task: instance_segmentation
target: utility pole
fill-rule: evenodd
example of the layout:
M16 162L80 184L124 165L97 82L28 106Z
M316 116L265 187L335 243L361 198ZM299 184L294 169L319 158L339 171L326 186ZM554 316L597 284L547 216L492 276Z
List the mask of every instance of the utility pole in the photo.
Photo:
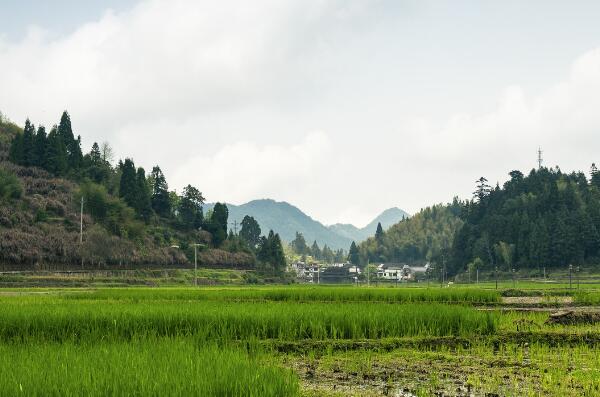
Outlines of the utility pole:
M540 146L537 153L538 155L537 163L538 161L538 169L541 169L543 161L542 154L543 153Z
M572 289L572 274L573 266L571 263L569 266L569 289Z
M367 263L366 267L367 273L367 285L369 288L370 284L370 272L369 265L369 261L367 258Z
M317 276L318 284L320 284L320 264L317 264Z
M195 243L193 244L194 246L194 286L197 287L197 248L199 244Z
M494 275L495 273L495 288L497 291L498 287L498 268L499 267L495 266Z
M238 225L237 220L234 220L234 222L232 222L234 230L234 234L237 235L237 227Z
M81 266L83 270L83 251L82 247L83 239L83 207L84 201L83 194L81 198L80 213L80 241L81 261Z
M80 244L82 244L83 240L82 234L83 232L83 209L84 199L82 195L81 199L80 214Z

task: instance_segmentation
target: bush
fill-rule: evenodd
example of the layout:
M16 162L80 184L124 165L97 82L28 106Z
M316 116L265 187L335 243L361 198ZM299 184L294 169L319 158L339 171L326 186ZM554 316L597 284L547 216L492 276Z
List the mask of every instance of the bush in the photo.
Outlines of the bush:
M20 198L23 192L21 184L17 177L11 172L3 168L0 168L0 200L7 201Z

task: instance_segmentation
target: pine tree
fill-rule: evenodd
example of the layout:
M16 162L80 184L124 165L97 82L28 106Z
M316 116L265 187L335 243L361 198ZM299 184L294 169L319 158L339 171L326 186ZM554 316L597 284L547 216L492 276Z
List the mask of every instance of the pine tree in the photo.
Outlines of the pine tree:
M316 240L315 240L312 245L310 250L312 255L314 259L318 260L322 259L322 253L320 248L318 245Z
M281 272L285 271L286 265L286 261L284 252L283 248L279 234L275 233L271 239L270 237L271 243L270 241L272 256L272 263L276 271ZM271 235L272 231L268 234Z
M90 154L90 158L93 165L99 165L102 163L102 159L100 150L99 145L95 142L94 142L91 149Z
M163 217L170 217L171 213L171 202L166 179L159 166L155 166L152 170L151 176L150 178L152 182L151 190L152 196L151 201L153 210L159 215Z
M590 174L591 172L591 183L592 185L600 188L600 173L598 169L595 164L596 163L592 163L591 169Z
M68 166L67 152L61 136L58 134L56 126L54 126L48 135L47 155L46 168L47 170L55 175L60 176L64 175L66 173Z
M137 178L136 171L134 163L131 159L127 158L122 164L121 169L121 175L119 187L119 196L131 207L135 209L137 208L138 195L137 192Z
M81 168L83 156L81 149L81 139L79 135L76 140L73 131L70 116L66 110L62 114L57 130L58 135L60 136L65 147L67 155L67 160L68 168L75 171Z
M41 168L45 168L46 166L48 153L47 152L47 137L46 132L44 126L39 126L36 134L34 139L35 161L33 165Z
M354 265L358 265L360 260L359 251L357 246L354 240L351 244L349 251L348 257L348 261L352 264Z
M35 136L35 126L27 118L23 132L23 166L32 166L36 163L35 154L34 140Z
M383 243L384 236L384 232L381 224L380 221L377 225L376 233L375 234L375 238L378 243L381 244Z
M476 182L477 184L477 188L476 190L473 194L475 199L479 202L482 202L486 196L487 197L491 192L491 187L487 184L488 180L484 177L480 177Z
M258 248L257 257L265 268L277 272L282 272L285 270L286 264L285 256L279 235L270 230L270 231L267 237L261 237Z
M136 180L136 206L135 208L137 212L144 220L148 221L152 214L151 198L150 189L147 182L144 169L140 167L137 169Z

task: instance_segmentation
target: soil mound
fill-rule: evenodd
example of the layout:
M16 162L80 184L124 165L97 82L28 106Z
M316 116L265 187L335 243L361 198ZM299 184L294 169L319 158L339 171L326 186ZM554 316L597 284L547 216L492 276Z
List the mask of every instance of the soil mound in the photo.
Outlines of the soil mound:
M550 314L550 316L546 322L548 324L574 325L577 324L589 324L600 323L600 312L567 311L561 311L559 312Z

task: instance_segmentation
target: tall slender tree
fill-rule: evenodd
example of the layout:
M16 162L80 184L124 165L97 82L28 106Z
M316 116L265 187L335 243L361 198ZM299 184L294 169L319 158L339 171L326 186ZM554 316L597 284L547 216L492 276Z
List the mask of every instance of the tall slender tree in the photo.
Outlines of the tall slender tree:
M152 196L151 200L153 209L159 216L166 217L170 217L171 213L171 202L166 179L162 171L159 166L155 166L152 170L150 178L151 182L151 192Z
M46 169L55 175L60 176L64 175L68 168L68 161L67 152L62 137L58 134L57 127L55 125L48 135L47 156Z
M45 168L47 160L47 137L45 127L40 125L37 130L34 140L35 161L34 165L41 168Z

